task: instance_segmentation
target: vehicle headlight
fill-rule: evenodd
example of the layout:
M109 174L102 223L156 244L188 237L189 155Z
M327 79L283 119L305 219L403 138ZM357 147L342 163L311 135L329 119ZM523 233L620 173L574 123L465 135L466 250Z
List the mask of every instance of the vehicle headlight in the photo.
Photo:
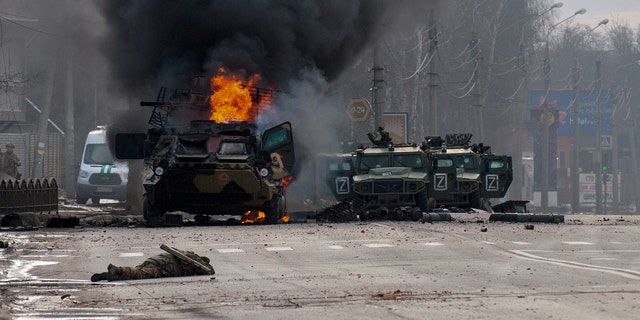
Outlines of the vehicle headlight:
M84 170L80 170L79 175L79 177L85 179L83 178L88 178L90 174L89 172Z
M159 176L163 175L164 171L164 168L160 166L159 166L154 169L154 174L158 176Z
M266 177L267 176L269 172L267 168L261 168L259 172L262 177Z

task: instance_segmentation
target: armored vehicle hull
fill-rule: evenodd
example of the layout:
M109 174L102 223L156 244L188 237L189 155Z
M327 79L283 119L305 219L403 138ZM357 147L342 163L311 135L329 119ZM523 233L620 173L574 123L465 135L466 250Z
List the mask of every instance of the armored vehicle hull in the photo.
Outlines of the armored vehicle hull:
M401 220L410 219L417 220L422 217L422 212L427 212L433 209L428 197L429 176L427 171L426 154L416 145L403 144L397 145L390 144L367 147L362 146L349 155L337 155L326 160L327 183L337 200L343 202L334 208L330 208L320 213L320 219L348 221L358 218L387 219ZM359 206L353 208L349 206Z
M472 134L454 134L446 136L445 140L440 140L443 144L430 145L427 143L422 146L428 156L429 171L431 183L429 193L430 200L437 207L477 208L492 211L490 199L504 197L513 179L512 161L510 156L502 155L497 155L490 153L490 147L481 145L468 145ZM432 137L426 137L427 141L433 141Z
M168 121L174 109L182 107L204 111L209 110L208 100L187 91L181 91L176 100L153 102L142 102L141 106L153 106L154 110L149 121L152 126L146 133L116 133L116 157L120 159L143 159L145 164L143 176L144 197L143 202L143 215L149 226L168 224L166 213L176 211L202 216L217 215L230 215L257 216L251 222L277 223L285 214L285 188L283 179L290 176L295 162L291 123L285 122L259 133L256 123L245 121L233 121L221 123L211 120L192 120L186 128L168 126Z
M275 223L285 215L283 178L289 175L293 160L291 125L287 122L266 131L261 137L263 142L258 146L255 126L244 122L220 124L213 121L196 120L192 122L189 131L183 134L162 135L156 138L151 137L150 141L157 140L150 155L145 158L146 167L144 184L144 217L149 225L161 225L165 212L180 211L197 215L241 215L251 211L262 212L266 223Z
M145 195L145 220L161 218L163 212L182 211L192 214L213 215L236 215L255 210L264 212L267 218L273 223L284 215L283 194L281 186L260 176L258 172L246 164L234 164L227 168L208 169L203 167L170 170L162 179L149 179L144 183Z

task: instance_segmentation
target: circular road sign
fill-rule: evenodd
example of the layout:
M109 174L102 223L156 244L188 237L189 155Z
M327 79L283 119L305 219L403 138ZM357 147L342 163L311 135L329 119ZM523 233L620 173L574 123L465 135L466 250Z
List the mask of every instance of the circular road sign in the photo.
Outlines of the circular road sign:
M364 98L355 98L350 100L349 104L347 106L347 112L352 122L361 122L366 120L372 112L372 108L370 103Z

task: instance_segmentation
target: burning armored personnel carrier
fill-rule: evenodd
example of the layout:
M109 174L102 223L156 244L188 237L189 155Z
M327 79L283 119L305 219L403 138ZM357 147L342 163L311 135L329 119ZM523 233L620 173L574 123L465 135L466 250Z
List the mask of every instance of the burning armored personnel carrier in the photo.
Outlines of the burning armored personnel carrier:
M232 121L223 123L207 119L192 120L186 127L171 127L168 122L176 110L183 108L194 110L207 116L216 106L210 106L207 96L188 90L174 92L168 101L141 102L142 106L153 106L147 133L120 133L116 135L116 157L123 159L144 159L144 195L143 214L148 226L166 225L165 213L175 211L180 211L204 217L208 215L251 215L254 222L275 223L285 215L285 179L290 176L294 163L293 141L291 124L286 122L268 129L261 134L256 124L249 121ZM163 97L166 89L162 89L159 97Z

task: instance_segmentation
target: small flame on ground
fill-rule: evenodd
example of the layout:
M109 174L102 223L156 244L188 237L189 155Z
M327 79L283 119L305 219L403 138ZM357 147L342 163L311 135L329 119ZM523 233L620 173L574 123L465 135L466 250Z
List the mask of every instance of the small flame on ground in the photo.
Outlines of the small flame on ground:
M290 217L285 215L286 216L284 216L281 218L282 222L287 223L290 221Z
M260 112L261 108L269 106L270 101L263 101L259 95L252 97L251 87L254 87L261 80L261 76L257 74L252 75L249 79L243 79L239 74L230 74L225 68L219 68L217 74L210 81L212 92L209 101L212 108L210 119L220 123L226 123L236 121L252 121Z
M241 221L242 224L259 223L263 223L266 219L266 215L263 211L255 210L247 210L243 215Z

